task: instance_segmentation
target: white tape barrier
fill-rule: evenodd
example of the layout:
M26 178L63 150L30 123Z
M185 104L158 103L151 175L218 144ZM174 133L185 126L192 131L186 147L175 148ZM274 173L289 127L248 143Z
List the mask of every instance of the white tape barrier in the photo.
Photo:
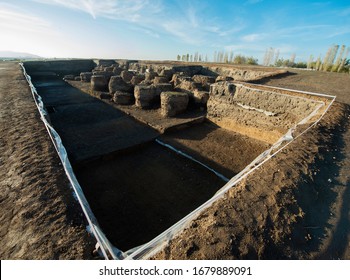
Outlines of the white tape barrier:
M225 177L225 176L216 171L205 164L197 160L191 156L177 149L172 146L161 141L157 139L155 139L156 142L161 145L175 152L180 155L189 159L192 161L197 162L195 163L199 164L213 173L218 177L224 181L227 182L230 180Z
M95 237L97 242L97 246L101 252L105 259L113 258L114 259L123 259L124 257L123 252L112 246L112 245L105 236L98 224L97 220L92 211L84 195L80 185L77 180L74 173L71 165L65 148L59 135L56 131L51 125L48 119L48 114L45 109L41 96L37 93L36 89L31 81L31 77L27 74L25 69L23 63L20 63L21 68L22 67L24 75L29 85L36 105L40 114L42 120L45 126L57 152L59 156L67 176L74 191L75 196L78 200L87 219L89 224L89 228Z

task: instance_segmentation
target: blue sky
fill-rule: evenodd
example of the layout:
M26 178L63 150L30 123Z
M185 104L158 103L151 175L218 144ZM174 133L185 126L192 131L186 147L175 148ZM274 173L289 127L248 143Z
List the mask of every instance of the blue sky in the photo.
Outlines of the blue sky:
M226 1L222 0L211 1L179 0L175 1L165 0L25 0L0 1L0 50L27 52L46 57L117 58L142 59L176 59L177 54L195 53L197 51L212 60L215 51L232 51L236 54L258 57L260 64L268 47L279 49L280 57L289 58L295 52L297 61L307 60L310 55L324 55L329 47L334 44L350 46L350 1L299 1L237 0Z

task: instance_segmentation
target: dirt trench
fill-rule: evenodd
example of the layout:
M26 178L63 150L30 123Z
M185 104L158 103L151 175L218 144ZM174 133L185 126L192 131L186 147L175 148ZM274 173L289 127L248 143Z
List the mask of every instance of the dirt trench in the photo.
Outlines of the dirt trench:
M269 144L219 127L212 123L206 122L185 126L180 130L170 131L162 135L146 125L141 123L117 108L81 91L62 80L60 75L56 75L34 72L32 81L49 112L50 121L61 137L78 180L91 207L102 229L115 247L125 251L146 243L173 225L210 198L232 177L241 171L246 165L267 148ZM155 139L159 140L174 147L206 165L207 168L159 144ZM222 174L226 181L207 169L212 169ZM150 117L159 118L159 116L151 113Z

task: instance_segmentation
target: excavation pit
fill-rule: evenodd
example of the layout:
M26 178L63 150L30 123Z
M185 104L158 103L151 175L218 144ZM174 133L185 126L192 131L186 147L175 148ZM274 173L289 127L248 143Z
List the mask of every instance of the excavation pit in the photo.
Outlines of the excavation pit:
M145 145L107 159L101 159L76 165L75 172L93 211L109 240L118 248L125 251L148 242L180 220L212 197L227 181L241 170L253 159L267 148L268 144L222 129L210 123L205 122L183 130L168 133ZM206 167L169 148L163 145L168 145L205 165Z
M225 185L228 180L238 174L257 157L267 150L292 127L302 121L305 125L319 114L318 110L326 105L324 101L306 98L298 93L289 94L285 92L255 88L247 84L231 83L223 86L214 84L215 89L211 90L208 105L207 120L196 124L182 116L178 117L186 124L181 130L161 129L157 131L157 125L146 125L135 113L134 118L126 114L126 110L131 116L136 109L131 106L125 107L121 110L74 87L62 80L62 74L46 75L33 75L33 82L47 109L51 123L62 139L77 178L87 200L103 231L114 246L124 252L148 242L153 239L210 199ZM158 115L157 111L149 111L148 115Z
M126 154L120 155L109 160L97 160L75 169L75 173L82 187L91 207L108 239L118 248L125 251L148 242L164 231L214 195L215 193L224 183L221 179L198 164L156 143L152 142L146 146Z

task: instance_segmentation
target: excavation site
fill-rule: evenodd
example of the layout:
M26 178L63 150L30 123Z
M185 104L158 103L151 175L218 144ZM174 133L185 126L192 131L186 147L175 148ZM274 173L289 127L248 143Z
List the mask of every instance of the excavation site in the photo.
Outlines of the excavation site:
M331 161L342 160L340 154L342 140L333 138L337 130L344 129L349 116L347 107L335 102L335 97L326 92L318 93L272 84L268 81L282 81L292 75L285 70L265 67L238 67L222 64L201 64L161 61L101 60L70 60L30 61L11 66L17 78L28 91L23 91L35 104L35 112L11 119L27 122L33 114L46 128L40 135L26 139L23 135L16 138L25 141L45 141L53 144L37 146L38 153L53 158L49 172L41 172L39 160L27 165L27 157L20 157L22 164L8 174L19 170L33 179L41 201L53 201L51 212L65 220L52 223L45 210L37 205L37 210L24 210L18 214L27 221L33 219L44 226L48 220L51 230L45 234L47 240L54 240L64 258L128 259L265 259L322 258L321 249L323 240L331 231L319 227L337 208L333 208L335 196L316 187L309 188L308 184L322 185L331 183L329 173L344 174L340 167L334 167ZM32 209L28 200L22 200L23 209ZM13 156L22 149L20 144L17 148L9 151ZM57 180L51 175L54 171L61 176ZM347 239L338 238L338 243L346 244ZM59 204L58 197L63 197L63 208ZM33 196L35 191L28 189L28 195ZM15 126L9 135L16 135ZM18 252L15 245L9 252ZM70 225L68 232L62 224ZM317 206L312 210L310 201ZM25 235L16 239L32 237Z

